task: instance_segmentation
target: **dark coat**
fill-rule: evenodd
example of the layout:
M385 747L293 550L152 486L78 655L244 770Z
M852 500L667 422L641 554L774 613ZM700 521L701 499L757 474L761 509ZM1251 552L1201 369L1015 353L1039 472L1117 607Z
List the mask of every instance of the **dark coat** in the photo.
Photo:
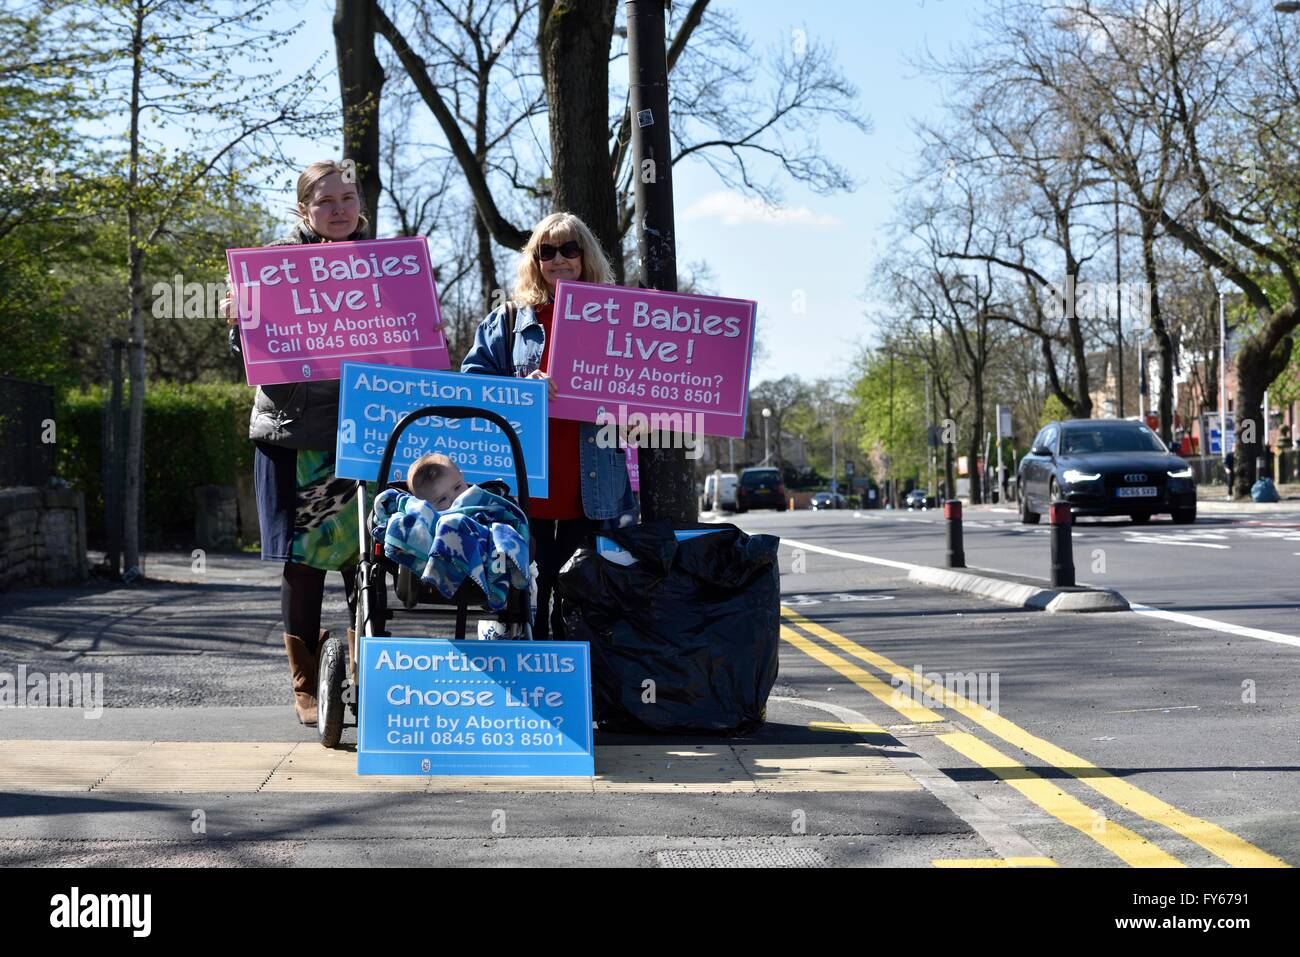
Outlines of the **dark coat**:
M249 439L283 447L299 449L335 450L336 442L339 380L312 381L258 386L250 419ZM298 224L289 235L273 242L269 246L309 244L323 242L323 238L304 224ZM237 325L230 328L229 344L232 354L242 355L240 329ZM358 232L348 237L349 241L363 239L363 234Z

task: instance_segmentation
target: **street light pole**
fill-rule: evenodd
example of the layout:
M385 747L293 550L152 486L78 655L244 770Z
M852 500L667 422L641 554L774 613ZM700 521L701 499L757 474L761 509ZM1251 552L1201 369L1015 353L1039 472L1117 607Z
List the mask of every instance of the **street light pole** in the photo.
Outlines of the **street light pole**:
M927 496L933 491L937 496L936 479L936 459L933 440L934 420L934 409L930 369L927 362L925 369L926 401L926 414L927 420L926 435L927 451L929 462L929 470L927 490Z
M770 450L768 434L768 422L771 415L771 409L766 407L762 409L762 414L764 425L764 446L765 454L763 462L765 466L770 464Z
M1125 410L1124 391L1122 308L1123 297L1121 289L1121 260L1119 184L1117 180L1114 184L1115 257L1116 315L1118 406L1118 418L1123 419Z
M836 409L834 400L831 401L831 436L832 452L831 473L832 491L837 491L837 478L838 474L837 463L836 430Z
M886 468L887 477L888 501L896 505L894 501L893 473L892 468L893 438L894 375L894 353L891 347L889 362L889 401L888 434L887 444L889 451L889 463Z
M1218 377L1219 381L1219 422L1221 458L1226 475L1226 458L1228 451L1229 432L1226 417L1226 330L1224 293L1219 291L1219 318L1220 348ZM1231 500L1233 493L1232 480L1229 476L1228 497Z
M667 58L665 40L665 0L626 0L631 136L637 245L641 287L671 292L677 290ZM698 503L693 492L693 478L681 437L667 432L658 436L659 441L640 449L639 458L642 478L641 507L645 520L665 517L687 521L696 520Z

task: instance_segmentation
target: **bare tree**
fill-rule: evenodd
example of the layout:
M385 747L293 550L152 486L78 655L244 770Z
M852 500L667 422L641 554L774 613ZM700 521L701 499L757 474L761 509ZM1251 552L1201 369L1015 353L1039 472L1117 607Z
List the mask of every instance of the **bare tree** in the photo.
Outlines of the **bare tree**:
M511 211L511 196L521 190L537 194L543 181L552 207L576 213L593 229L620 282L625 280L624 237L631 226L629 142L631 121L625 101L617 111L611 111L611 63L623 54L615 51L617 0L538 0L536 30L527 35L524 16L533 5L521 2L451 5L445 2L379 3L374 0L374 23L433 116L473 198L485 232L480 234L480 262L489 263L486 236L508 249L521 249L528 235ZM774 96L766 103L753 91L752 53L725 15L714 15L707 0L694 0L674 26L668 53L675 80L688 91L676 100L672 127L678 132L674 163L692 155L712 164L727 181L771 197L771 190L750 164L775 163L778 175L798 179L826 191L851 186L847 173L823 157L815 144L815 127L823 118L851 122L865 130L867 124L852 108L856 91L836 73L828 50L805 39L774 55ZM510 153L496 166L491 156L493 133L476 140L484 107L501 88L490 75L494 54L481 51L473 38L485 34L477 18L494 9L518 13L501 49L513 49L535 39L540 90L545 94L549 150L541 149L541 169L531 172ZM419 29L435 12L455 22L468 46L450 42L443 33ZM731 112L721 111L707 91L727 84L734 95ZM474 88L474 115L456 105L460 81ZM728 38L730 55L723 58L721 45L691 43L696 32ZM687 517L694 505L694 496L674 496L671 510ZM707 132L687 136L697 115ZM541 105L524 97L525 114L532 116Z
M999 20L1014 66L1007 85L1039 95L1062 124L1076 125L1091 161L1121 173L1143 222L1144 270L1151 269L1147 249L1156 225L1243 294L1246 305L1236 363L1237 497L1245 497L1255 478L1255 460L1261 446L1261 408L1264 391L1289 363L1300 314L1300 226L1290 212L1300 185L1300 174L1287 159L1300 117L1300 81L1293 54L1298 27L1252 4L1234 0L1063 0L1046 8L1018 0L1003 5ZM1161 175L1140 177L1133 164Z

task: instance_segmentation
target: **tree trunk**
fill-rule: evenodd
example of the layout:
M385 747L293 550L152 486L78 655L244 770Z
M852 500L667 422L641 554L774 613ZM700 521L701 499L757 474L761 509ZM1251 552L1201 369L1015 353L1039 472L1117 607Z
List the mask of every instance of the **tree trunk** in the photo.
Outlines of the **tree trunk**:
M1149 326L1156 343L1160 366L1159 377L1160 395L1158 409L1160 438L1167 445L1171 444L1173 432L1173 342L1163 317L1158 290L1158 274L1154 252L1157 224L1155 217L1143 216L1141 222L1144 279L1149 293ZM1116 292L1118 300L1124 298L1118 286Z
M495 268L492 239L489 229L476 211L474 223L477 245L477 255L480 271L480 293L485 314L495 307L496 292L500 289Z
M675 252L675 223L673 199L668 73L664 0L631 0L627 5L628 34L629 112L638 117L631 134L639 281L644 287L672 292L678 288ZM692 523L698 519L693 470L680 434L663 429L657 436L656 448L644 449L640 454L643 515L648 520L663 518ZM778 459L782 420L777 418ZM693 430L696 443L701 439L700 431ZM617 235L617 205L613 225Z
M984 397L982 388L975 388L974 393L973 412L974 418L969 448L970 500L972 505L981 504L983 500L983 474L980 462L984 430Z
M955 484L955 474L953 456L953 450L954 442L944 441L944 461L945 499L956 499ZM951 402L951 392L944 393L945 412L946 422L954 422Z
M122 516L110 516L108 520L123 521L124 576L129 582L138 578L140 561L139 520L141 499L145 381L144 348L145 329L144 324L143 251L141 243L138 200L140 137L139 125L143 52L143 26L145 15L143 0L136 0L132 41L132 78L130 112L128 189L127 197L129 318L132 330L128 363L130 387L130 401L128 419L128 441L123 509Z
M1071 352L1075 366L1076 391L1074 400L1068 404L1072 415L1077 418L1091 418L1094 410L1090 392L1090 376L1087 364L1087 344L1081 320L1071 303L1065 311ZM1067 282L1077 282L1080 265L1073 254L1069 236L1068 223L1058 223L1058 229L1064 228L1062 235L1065 247L1065 262Z
M539 58L548 103L554 210L575 214L591 228L610 261L618 284L624 281L623 259L618 226L616 191L609 167L609 58L616 7L615 0L542 0L539 13Z
M1268 426L1263 420L1263 400L1266 389L1285 370L1292 354L1293 338L1285 334L1268 350L1267 334L1271 330L1267 327L1245 341L1236 358L1237 388L1235 403L1235 463L1233 496L1238 499L1247 499L1257 477L1256 458L1263 455ZM1289 303L1283 310L1293 309Z
M499 288L495 265L491 232L487 223L477 210L474 223L480 276L480 292L484 313L490 312L498 304L496 295ZM480 58L476 98L474 155L477 163L485 178L487 174L487 128L489 99L488 68Z
M386 78L374 51L375 17L373 0L336 0L333 28L337 58L343 118L343 157L356 163L358 185L370 223L365 235L373 239L377 234L377 214L381 190L380 169L380 130L379 115L381 91Z

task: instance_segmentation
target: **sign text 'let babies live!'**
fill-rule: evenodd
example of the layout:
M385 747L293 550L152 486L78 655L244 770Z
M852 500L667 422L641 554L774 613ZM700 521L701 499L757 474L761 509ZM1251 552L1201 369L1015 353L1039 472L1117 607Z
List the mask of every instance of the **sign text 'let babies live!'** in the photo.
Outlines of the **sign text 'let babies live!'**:
M243 331L245 362L250 384L337 378L341 361L348 360L428 368L447 368L448 360L425 240L402 238L393 240L269 247L227 251Z

